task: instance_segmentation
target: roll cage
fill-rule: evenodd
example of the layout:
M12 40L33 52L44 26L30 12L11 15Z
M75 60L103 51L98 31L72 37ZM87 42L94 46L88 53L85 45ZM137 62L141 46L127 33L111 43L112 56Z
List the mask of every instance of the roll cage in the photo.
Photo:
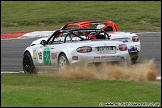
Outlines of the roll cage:
M56 30L47 40L45 44L52 44L54 41L56 44L60 44L68 42L66 41L70 42L68 41L72 42L77 40L74 40L74 38L80 38L76 41L82 41L94 39L95 36L97 41L97 39L107 39L109 40L110 39L110 35L105 31L101 29L89 29L85 28L87 29L80 28L82 29L77 29L61 30ZM93 32L93 34L92 38L87 37L91 34L92 34ZM59 38L58 40L55 38Z

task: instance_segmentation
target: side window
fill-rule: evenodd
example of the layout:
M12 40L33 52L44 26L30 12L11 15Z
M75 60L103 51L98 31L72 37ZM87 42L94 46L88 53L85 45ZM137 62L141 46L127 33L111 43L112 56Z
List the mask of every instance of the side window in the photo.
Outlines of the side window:
M66 42L69 41L71 41L71 39L68 34L69 33L64 33L62 32L58 34L54 37L52 38L51 38L50 42L51 40L50 44L60 44L64 43L64 42L66 38Z
M61 32L57 34L57 35L50 38L47 44L50 44L48 45L53 44L60 44L64 42L65 35L66 34Z
M55 38L53 41L54 42L63 42L65 37L64 37L63 33L59 33Z
M54 39L53 37L52 44L62 44L64 41L66 34L61 32L62 33L57 34L55 37Z
M51 37L47 43L47 45L53 44L52 43L54 37L55 36Z
M78 41L79 39L76 35L72 34L71 33L71 37L73 41ZM79 34L78 33L78 35L79 35Z
M67 41L71 41L71 39L68 33L68 36L66 33L65 35L66 39L66 43ZM66 37L66 35L67 35L67 36Z

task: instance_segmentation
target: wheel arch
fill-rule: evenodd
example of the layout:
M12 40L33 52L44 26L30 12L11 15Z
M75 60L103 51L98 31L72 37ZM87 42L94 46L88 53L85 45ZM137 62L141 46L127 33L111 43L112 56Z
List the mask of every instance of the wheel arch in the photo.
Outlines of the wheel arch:
M31 54L30 51L26 50L25 50L23 54L24 54L28 52Z
M38 71L35 67L34 62L33 64L33 59L30 51L29 50L25 50L23 54L23 58L22 62L23 69L25 73L33 74L37 74L38 72ZM23 61L25 60L26 61L24 58L26 58L27 55L29 57L30 64L29 62L31 68L30 71L26 70L24 67L24 63L26 64L27 62L27 65L28 65L27 61L26 63ZM28 53L29 54L27 54L27 53Z
M23 55L28 52L29 52L32 58L33 58L33 51L31 50L25 50L23 54Z
M61 54L64 54L65 55L68 62L68 65L69 63L70 65L69 60L66 53L65 52L61 52L58 54L58 58L57 62L59 62L59 58Z

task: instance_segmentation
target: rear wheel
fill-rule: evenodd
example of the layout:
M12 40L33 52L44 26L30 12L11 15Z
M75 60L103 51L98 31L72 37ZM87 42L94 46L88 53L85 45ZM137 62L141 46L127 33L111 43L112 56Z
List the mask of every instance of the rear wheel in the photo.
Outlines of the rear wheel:
M138 56L138 52L134 53L130 53L130 58L132 63L135 63L137 61L139 54Z
M139 56L134 56L136 57L131 57L131 61L134 63L137 61L138 57Z
M31 56L29 52L26 52L23 57L23 64L22 62L23 66L24 73L33 74L37 74L38 72L33 63L32 57Z
M61 53L63 54L60 54L58 61L58 66L59 72L65 71L68 67L69 65L69 63L65 54Z

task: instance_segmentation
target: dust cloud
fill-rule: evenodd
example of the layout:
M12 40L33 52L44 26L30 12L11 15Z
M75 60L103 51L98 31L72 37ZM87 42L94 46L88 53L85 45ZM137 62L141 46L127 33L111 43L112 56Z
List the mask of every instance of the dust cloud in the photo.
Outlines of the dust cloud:
M101 64L97 66L91 65L93 66L84 65L73 68L70 68L64 72L53 72L52 75L66 78L81 79L90 79L107 80L126 80L143 81L152 81L156 80L157 72L157 68L155 63L153 59L151 60L146 60L141 63L131 64Z

